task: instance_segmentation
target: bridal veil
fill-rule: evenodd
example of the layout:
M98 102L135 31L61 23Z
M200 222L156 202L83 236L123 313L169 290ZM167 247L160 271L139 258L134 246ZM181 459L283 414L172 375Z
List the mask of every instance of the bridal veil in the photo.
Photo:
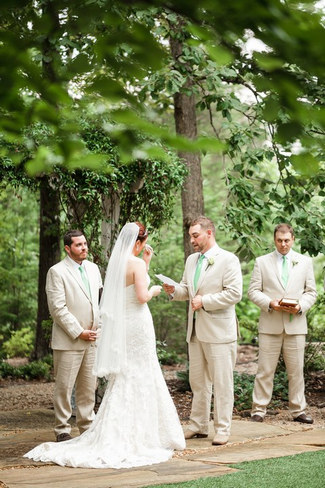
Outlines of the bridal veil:
M102 377L118 373L124 371L127 363L126 344L125 309L126 283L126 267L139 233L139 226L135 223L126 223L122 229L118 237L108 264L105 279L103 291L100 303L101 329L100 335L97 344L97 353L93 372L97 377Z

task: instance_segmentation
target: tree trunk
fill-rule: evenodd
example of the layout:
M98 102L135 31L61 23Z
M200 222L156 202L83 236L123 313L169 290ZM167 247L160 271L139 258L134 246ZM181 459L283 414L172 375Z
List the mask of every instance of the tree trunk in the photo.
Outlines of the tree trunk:
M59 217L60 211L60 204L58 191L52 189L48 177L44 176L41 180L40 185L40 224L39 247L40 251L39 260L38 299L38 308L37 319L36 338L34 356L35 359L40 359L50 352L49 337L50 327L44 327L43 321L49 321L50 317L47 303L47 299L45 290L46 276L48 269L60 260L60 221Z
M50 330L49 313L45 289L46 277L48 269L60 260L60 203L58 190L53 190L50 184L50 180L48 176L42 176L40 179L40 211L39 262L38 295L38 305L36 335L34 358L37 359L41 358L48 354L50 350L49 338ZM42 62L43 78L50 84L56 82L56 76L53 63L56 53L53 42L56 32L59 32L60 27L58 15L54 3L49 0L43 4L43 12L47 14L51 19L51 32L44 38L42 50L43 58Z
M102 195L102 199L103 219L101 225L101 243L102 249L101 264L102 262L101 271L103 277L104 277L107 265L107 262L111 254L117 235L119 228L120 206L120 197L118 193L112 191L111 195Z
M188 233L190 223L192 219L200 215L204 214L204 208L203 189L200 157L199 153L180 152L179 155L185 162L188 169L188 175L182 190L183 233L185 261L192 251ZM196 106L194 94L190 95L179 92L174 95L174 116L176 129L176 133L191 139L195 139L197 135ZM177 39L171 37L170 42L172 55L176 64L181 55L183 48L183 44ZM189 90L192 85L192 81L188 77L185 87Z

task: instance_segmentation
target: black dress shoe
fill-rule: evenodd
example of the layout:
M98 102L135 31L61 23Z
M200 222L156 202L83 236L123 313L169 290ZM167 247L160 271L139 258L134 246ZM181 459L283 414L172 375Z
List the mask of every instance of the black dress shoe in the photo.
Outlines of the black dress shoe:
M313 424L313 419L309 416L303 413L304 414L299 415L299 416L294 418L293 420L297 422L308 424Z
M263 422L264 420L262 416L255 414L252 416L251 417L251 421L256 422Z
M57 434L56 441L59 442L66 441L72 439L71 435L67 433L62 433L58 435Z

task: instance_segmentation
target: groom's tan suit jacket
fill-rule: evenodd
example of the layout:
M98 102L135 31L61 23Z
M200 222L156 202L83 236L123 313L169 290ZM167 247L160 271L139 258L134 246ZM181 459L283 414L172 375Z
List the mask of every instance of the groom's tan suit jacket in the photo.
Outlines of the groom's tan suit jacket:
M99 326L99 291L102 287L102 282L100 273L97 265L89 261L85 260L83 264L86 270L90 287L90 296L86 288L80 274L74 267L69 258L67 257L49 269L47 276L46 288L49 310L53 320L52 336L51 345L52 349L65 350L82 350L91 346L91 342L83 340L77 337L86 329L92 329L96 330Z
M254 267L248 292L249 299L257 305L261 310L259 322L259 332L267 334L280 334L284 332L288 334L307 334L307 326L306 313L314 303L317 295L312 262L311 258L292 251L291 264L287 286L283 286L280 275L277 262L277 254L275 251L271 253L257 258ZM290 320L290 314L286 312L281 312L269 311L269 305L271 301L282 298L289 298L298 299L301 307L302 314L292 315Z
M188 300L191 302L195 295L202 295L203 307L196 312L195 331L198 340L203 342L212 343L229 343L237 340L237 320L235 310L235 304L240 301L242 294L242 279L240 263L237 257L233 254L224 250L217 246L217 250L209 260L211 264L205 259L197 285L197 290L194 290L194 275L200 253L195 253L189 256L186 263L182 281L175 287L174 300ZM193 311L189 305L187 337L187 342L190 342L193 332Z

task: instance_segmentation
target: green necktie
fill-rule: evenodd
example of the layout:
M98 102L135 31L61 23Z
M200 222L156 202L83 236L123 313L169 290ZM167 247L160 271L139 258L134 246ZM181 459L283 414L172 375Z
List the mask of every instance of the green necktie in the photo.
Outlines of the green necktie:
M285 288L287 285L289 275L288 270L288 263L287 256L284 255L282 259L283 259L282 264L282 272L281 276L282 282Z
M84 266L79 266L79 269L83 282L88 293L90 296L90 288L88 279L85 271L83 267Z
M205 257L203 253L199 258L197 264L194 277L194 289L196 292L197 288L197 285L201 271L202 265Z

